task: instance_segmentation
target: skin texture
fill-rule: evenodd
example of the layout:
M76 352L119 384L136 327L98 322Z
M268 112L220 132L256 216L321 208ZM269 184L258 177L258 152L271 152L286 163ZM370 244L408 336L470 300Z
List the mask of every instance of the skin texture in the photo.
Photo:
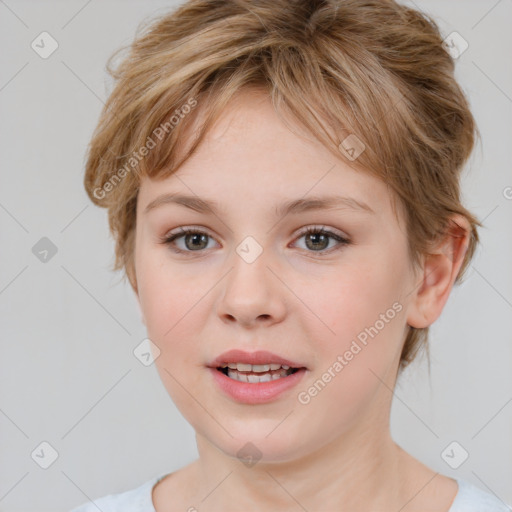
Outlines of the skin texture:
M390 191L384 182L351 167L343 155L338 159L297 125L276 115L267 96L252 91L238 94L196 152L172 177L158 181L144 178L138 195L135 263L138 299L148 336L161 351L155 362L163 383L179 410L196 431L199 459L164 479L152 492L156 510L252 510L312 510L448 511L457 491L456 482L433 471L403 451L390 437L389 415L399 360L408 325L425 328L439 317L451 290L467 246L467 224L462 217L453 217L462 228L448 235L416 273L409 264L404 218L398 222L392 210ZM309 368L299 385L268 404L250 405L237 403L218 390L206 365L219 354L234 347L249 351L269 350ZM397 302L402 308L307 405L298 402L297 393L308 389L351 345L361 331L372 325ZM274 208L287 200L335 193L365 201L376 214L346 209L314 211L277 217ZM179 205L165 205L144 214L144 209L158 194L179 192L219 201L222 209L215 215L195 212ZM186 254L177 254L159 240L181 226L197 228L209 235L203 243L182 237L173 243ZM346 246L331 238L323 244L302 235L305 227L322 227L351 240ZM252 236L264 251L249 265L235 250L247 236ZM241 463L236 453L249 441L263 454L252 468Z

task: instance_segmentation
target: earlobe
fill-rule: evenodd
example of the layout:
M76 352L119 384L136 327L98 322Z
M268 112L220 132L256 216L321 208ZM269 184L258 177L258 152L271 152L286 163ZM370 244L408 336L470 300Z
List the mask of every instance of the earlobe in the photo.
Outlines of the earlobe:
M469 244L470 228L469 224L464 217L458 215L453 217L444 237L424 258L423 271L421 275L421 281L415 283L416 287L413 292L413 297L408 314L407 321L408 325L417 328L425 328L432 324L440 315L445 305L463 262Z

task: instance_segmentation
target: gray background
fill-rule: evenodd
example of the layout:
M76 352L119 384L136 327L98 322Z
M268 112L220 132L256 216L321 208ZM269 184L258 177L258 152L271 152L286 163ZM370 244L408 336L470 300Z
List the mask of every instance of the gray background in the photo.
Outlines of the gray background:
M153 366L145 367L132 353L146 335L132 290L108 269L113 260L113 243L108 232L106 212L90 204L82 185L85 150L111 85L104 68L107 59L116 48L131 41L138 25L146 16L164 12L175 3L162 1L24 1L0 0L0 34L3 50L0 57L1 159L0 218L1 228L0 305L1 327L0 391L0 511L65 511L92 498L137 487L151 477L178 469L197 457L194 432L173 405ZM510 191L512 78L510 63L512 1L415 1L415 5L435 16L445 36L457 30L470 45L457 61L457 76L469 97L483 139L464 172L464 202L483 222L482 243L463 284L454 289L441 317L431 329L432 376L429 381L425 358L418 360L402 378L395 391L392 413L392 435L403 448L440 473L468 480L512 504L512 236L512 203ZM60 46L48 59L42 59L30 46L41 31L48 31ZM451 469L440 454L454 440L468 451L470 457L457 469ZM44 264L31 250L45 236L57 247L57 253ZM46 470L38 465L50 461L50 450L39 445L46 440L59 455Z

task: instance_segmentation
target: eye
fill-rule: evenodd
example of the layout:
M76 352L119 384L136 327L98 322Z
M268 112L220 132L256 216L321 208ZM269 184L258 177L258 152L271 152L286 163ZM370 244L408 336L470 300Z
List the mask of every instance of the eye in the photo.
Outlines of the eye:
M160 242L166 245L169 245L172 250L177 253L196 252L207 247L207 238L212 238L208 233L194 228L182 228L180 227L178 232L162 238ZM175 241L184 238L185 249L176 247Z
M180 227L178 232L163 237L159 242L165 245L169 245L173 252L180 253L202 252L202 250L208 248L208 238L213 239L208 233L196 228L186 228ZM299 235L298 239L305 237L307 250L311 249L309 252L319 253L319 255L327 254L342 247L351 243L348 239L337 234L322 227L310 227ZM331 240L337 241L338 245L326 250L329 246ZM182 238L185 246L180 248L176 242Z
M322 227L310 227L300 235L298 239L305 237L306 243L306 247L314 249L311 252L319 253L319 255L328 254L335 250L351 243L348 239L328 230L326 230ZM338 244L326 251L325 249L329 246L330 240L335 240Z

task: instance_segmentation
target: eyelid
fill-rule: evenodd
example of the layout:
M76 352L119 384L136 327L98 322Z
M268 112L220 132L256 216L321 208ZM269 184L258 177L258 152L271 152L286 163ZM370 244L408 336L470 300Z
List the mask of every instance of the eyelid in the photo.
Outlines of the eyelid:
M167 232L159 239L164 240L179 233L185 234L189 231L193 231L195 230L206 233L212 238L217 239L208 228L202 226L194 225L184 225ZM332 228L323 224L313 224L308 226L301 228L295 233L294 237L302 236L310 231L314 230L323 231L328 231L333 233L342 238L350 239L349 235L339 231L335 228Z
M184 225L167 232L163 236L159 237L160 241L164 242L170 238L170 237L189 234L187 233L191 231L194 232L200 232L206 234L213 239L217 240L215 236L211 232L209 229L202 226L188 225Z
M324 224L313 224L300 229L295 236L302 236L312 231L323 231L330 234L336 235L340 237L348 240L350 237L339 230L331 227Z
M295 236L293 241L298 240L310 233L319 233L326 234L328 238L336 240L337 244L329 249L320 251L306 251L308 255L317 253L316 254L320 257L329 255L345 246L352 244L352 239L348 235L342 234L334 228L327 227L324 225L312 225L302 228Z
M176 239L183 237L191 233L197 233L204 234L219 243L214 235L211 234L210 230L202 226L184 225L167 232L162 236L158 238L158 243L169 246L173 252L178 253L184 253L192 255L195 251L187 251L173 247L173 244ZM198 255L207 251L202 250L201 251L197 251Z
M322 233L331 239L336 240L337 245L326 250L316 251L305 251L320 256L327 255L347 245L352 244L351 236L341 233L335 228L331 228L324 225L314 224L302 228L295 234L292 243L311 233ZM173 252L180 254L187 254L191 255L197 252L198 256L208 251L204 249L196 251L185 250L176 248L173 244L176 239L181 238L189 234L204 234L219 243L216 238L209 229L202 226L186 225L174 229L159 238L159 243L170 246Z

